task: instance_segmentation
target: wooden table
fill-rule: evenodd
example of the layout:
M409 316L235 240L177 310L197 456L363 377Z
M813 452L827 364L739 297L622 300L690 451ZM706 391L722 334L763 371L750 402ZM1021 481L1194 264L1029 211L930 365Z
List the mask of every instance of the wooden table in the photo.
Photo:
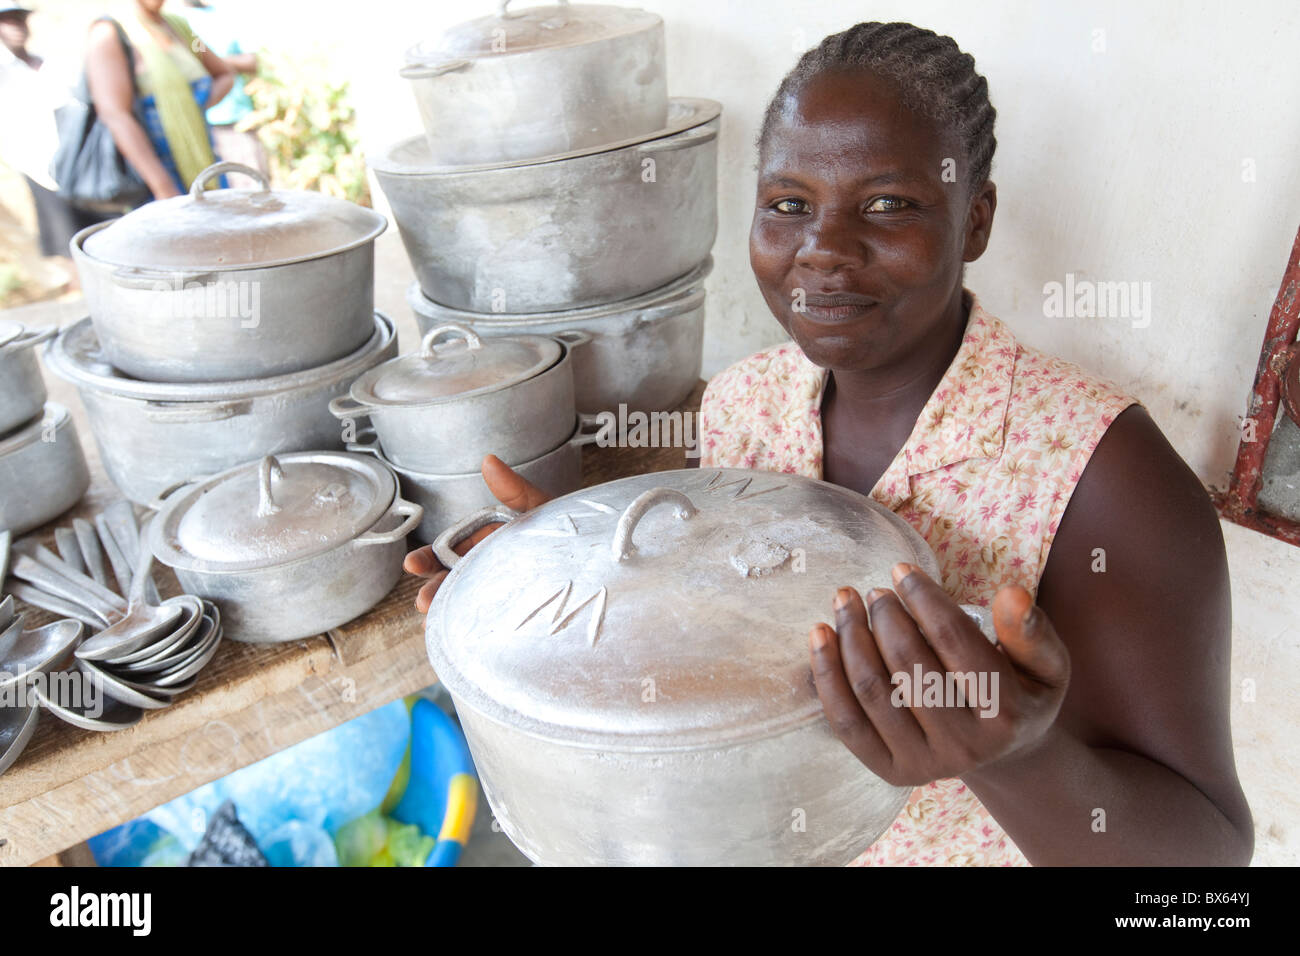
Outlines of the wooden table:
M437 681L425 654L421 619L412 604L419 582L404 578L384 601L367 614L320 637L279 645L250 645L226 640L194 688L166 709L149 713L132 729L109 733L85 732L42 712L36 734L13 766L0 777L0 865L36 863L202 785ZM583 448L584 486L639 473L683 467L685 459L681 448ZM79 506L40 531L52 541L54 526L69 524L73 517L93 515L120 497L105 475L75 390L46 372L51 397L72 411L91 470L92 486ZM680 408L684 412L698 410L703 381ZM174 583L166 569L154 569L164 594ZM55 616L29 608L29 623L42 624Z

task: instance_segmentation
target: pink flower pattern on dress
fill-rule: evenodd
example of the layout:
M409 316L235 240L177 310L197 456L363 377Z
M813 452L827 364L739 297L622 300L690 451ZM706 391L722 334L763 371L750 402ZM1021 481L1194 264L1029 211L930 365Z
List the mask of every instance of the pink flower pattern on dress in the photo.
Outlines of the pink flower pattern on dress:
M1001 321L984 311L972 294L968 327L956 357L923 409L908 440L870 494L914 526L937 554L945 588L958 602L988 606L999 588L1015 583L1035 594L1061 517L1096 445L1115 418L1137 400L1074 364L1021 345ZM812 363L792 341L752 355L711 379L701 406L702 467L740 467L822 478L823 444L820 409L828 372ZM855 861L855 865L1028 865L1026 858L964 783L955 777L918 787L892 826Z

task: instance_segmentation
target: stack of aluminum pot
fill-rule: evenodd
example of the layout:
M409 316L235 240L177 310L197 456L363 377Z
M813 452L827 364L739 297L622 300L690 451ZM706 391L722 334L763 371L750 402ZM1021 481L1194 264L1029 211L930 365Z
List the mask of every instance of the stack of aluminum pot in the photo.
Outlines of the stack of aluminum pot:
M16 322L0 321L0 531L19 535L58 516L78 502L89 486L89 473L72 418L65 407L47 400L47 391L37 357L37 346L55 336L54 329L31 330Z
M168 489L270 455L306 450L342 449L345 440L327 406L361 373L397 354L394 324L373 309L374 239L386 228L386 219L375 211L319 193L271 189L258 170L221 162L200 173L188 195L150 203L118 219L82 230L70 246L91 315L65 329L47 347L49 368L76 385L109 478L132 501L151 505ZM237 171L259 180L260 189L208 189L223 173Z
M423 331L455 323L485 336L572 333L588 337L573 350L577 410L587 413L669 410L686 398L699 379L702 352L705 278L716 233L717 143L721 106L710 100L667 97L663 20L641 9L566 3L513 10L503 1L497 13L453 27L440 40L411 48L402 75L411 82L426 131L369 157L418 277L407 296Z

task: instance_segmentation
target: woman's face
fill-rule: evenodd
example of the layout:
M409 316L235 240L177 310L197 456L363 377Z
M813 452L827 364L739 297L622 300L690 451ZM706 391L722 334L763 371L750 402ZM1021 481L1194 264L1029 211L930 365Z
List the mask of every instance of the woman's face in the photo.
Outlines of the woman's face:
M156 16L162 9L166 0L137 0L137 4L145 11Z
M903 106L892 85L867 72L824 74L810 82L772 125L760 156L756 207L750 234L750 261L762 292L775 317L815 364L836 370L865 370L887 367L907 355L944 326L949 306L960 293L963 262L976 260L986 245L996 200L991 183L970 196L964 149L956 137Z

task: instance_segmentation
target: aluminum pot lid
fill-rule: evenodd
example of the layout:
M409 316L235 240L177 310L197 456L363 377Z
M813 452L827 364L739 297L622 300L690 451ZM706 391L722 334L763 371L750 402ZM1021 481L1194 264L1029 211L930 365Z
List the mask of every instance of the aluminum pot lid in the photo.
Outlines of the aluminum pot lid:
M450 28L437 40L416 45L407 51L407 61L413 64L437 63L456 58L475 58L504 56L537 50L577 46L661 27L662 19L657 15L641 9L606 5L570 4L565 0L558 4L511 9L510 0L498 4L498 13L464 22Z
M199 174L187 195L151 202L88 234L80 245L88 256L112 265L159 270L221 270L282 265L340 252L376 238L386 227L386 218L373 210L315 191L272 190L260 171L233 163L217 163ZM253 177L261 183L261 189L205 189L205 184L223 173L234 171Z
M367 404L400 405L432 403L479 394L511 386L535 377L554 365L561 357L562 347L555 339L534 335L482 338L470 328L453 323L437 326L424 335L420 351L391 360L370 371L355 383L351 391L353 399Z
M387 513L396 495L396 481L391 471L370 456L325 451L284 454L246 463L184 488L166 499L155 522L154 549L157 558L172 567L215 572L252 570L281 565L326 553L372 529Z
M938 562L922 537L902 519L866 496L825 482L793 475L734 469L689 469L630 477L568 494L511 521L458 560L436 596L426 621L426 644L434 669L453 694L491 719L549 739L610 750L674 750L713 746L776 733L819 717L821 709L809 671L807 632L816 621L831 620L833 594L839 586L888 587L893 564L907 560L939 578Z

